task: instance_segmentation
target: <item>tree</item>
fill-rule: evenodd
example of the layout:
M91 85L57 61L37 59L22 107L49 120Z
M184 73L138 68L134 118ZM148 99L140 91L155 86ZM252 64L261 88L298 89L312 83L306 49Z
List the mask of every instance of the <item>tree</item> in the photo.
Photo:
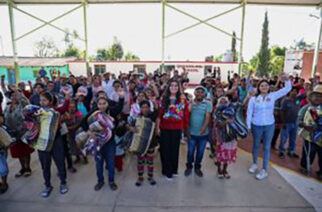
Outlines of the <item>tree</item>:
M39 41L35 42L34 47L35 47L35 51L34 55L38 57L53 57L58 55L59 53L59 51L54 42L51 38L45 37L44 37Z
M65 30L65 35L63 40L65 43L66 49L72 46L74 46L73 40L79 38L78 32L75 29L71 34L70 31L67 27Z
M215 62L221 62L223 58L223 54L218 55L214 56L213 62L214 61Z
M232 37L232 43L231 46L232 44L231 49L233 56L233 60L234 62L238 61L237 53L236 48L236 34L234 30L233 35L235 37Z
M258 65L258 70L257 74L262 77L264 76L268 76L270 71L270 52L268 47L269 45L269 33L268 28L269 24L268 19L267 12L265 12L265 19L263 24L262 35L261 48L260 46Z
M284 64L285 58L286 49L285 47L273 46L270 50L271 59L270 62L271 75L278 75L282 72L284 68Z
M76 57L78 59L82 59L80 58L84 59L82 53L82 51L77 47L73 45L70 46L65 50L66 51L59 56L64 57Z
M108 51L105 49L98 49L96 55L96 60L101 61L108 60Z
M123 57L124 51L123 53L123 48L120 42L121 41L118 41L117 37L114 37L113 42L113 44L108 48L107 53L108 60L115 61L121 60Z
M141 59L139 57L135 55L131 52L127 52L124 56L125 61L138 61Z

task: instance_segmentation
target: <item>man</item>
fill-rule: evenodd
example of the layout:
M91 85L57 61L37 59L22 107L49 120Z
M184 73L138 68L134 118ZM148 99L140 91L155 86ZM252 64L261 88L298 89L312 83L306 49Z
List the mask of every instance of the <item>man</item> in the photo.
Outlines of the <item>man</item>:
M44 68L45 67L41 67L40 71L39 69L39 74L40 78L44 78L46 75L47 74Z
M207 136L209 132L208 129L208 125L211 118L212 106L211 102L205 100L206 94L207 91L205 87L200 86L195 89L194 95L195 93L195 99L190 108L190 121L189 132L187 137L189 142L188 147L187 161L186 165L185 176L189 176L192 172L193 162L195 167L195 172L197 176L202 177L203 175L201 168L201 164L203 156L207 141Z
M102 82L102 87L103 85L104 90L107 94L111 93L113 90L113 86L114 80L112 80L109 72L105 72L103 75L104 79Z
M297 117L299 110L299 106L296 102L296 98L298 93L297 88L293 87L293 88L289 93L287 97L282 100L281 108L282 114L282 121L283 125L281 133L281 140L279 148L280 151L279 156L282 159L286 158L285 157L285 144L288 139L289 139L288 155L289 156L293 158L299 158L299 157L295 152L296 141L297 131Z
M319 84L314 87L313 92L309 94L310 99L310 103L308 104L300 110L299 115L298 121L301 128L300 134L304 141L302 153L301 164L301 169L302 173L307 174L309 173L310 166L313 162L316 154L318 154L318 162L320 170L316 172L319 180L322 180L322 136L316 137L314 140L314 136L317 133L322 133L321 126L317 123L321 124L321 120L320 121L316 120L312 117L312 111L316 112L316 119L321 119L322 117L322 84Z
M23 93L26 98L29 99L31 96L33 92L31 81L28 81L29 87L30 87L30 91L26 90L26 86L24 82L20 82L18 85L19 90Z
M67 78L66 74L62 74L62 76L60 78L61 82L60 80L61 85L60 83L59 99L59 103L63 103L63 101L65 101L64 91L67 90L68 90L69 96L72 97L73 97L74 91L73 93L73 88L70 84L66 83L68 82L68 78Z
M45 88L44 84L40 83L36 83L34 87L34 88L36 92L30 97L30 102L32 105L36 105L40 106L40 95L45 89Z

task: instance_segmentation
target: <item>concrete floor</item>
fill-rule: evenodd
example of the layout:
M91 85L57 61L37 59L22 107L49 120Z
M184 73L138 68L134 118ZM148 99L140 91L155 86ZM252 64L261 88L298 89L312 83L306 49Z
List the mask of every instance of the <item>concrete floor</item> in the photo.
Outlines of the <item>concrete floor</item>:
M192 211L205 212L273 212L287 211L298 212L308 212L315 211L313 207L289 184L272 168L269 172L269 178L260 182L246 171L251 161L249 154L239 153L238 162L230 167L230 172L233 177L229 180L221 180L216 177L216 169L212 161L208 157L208 150L205 156L203 165L204 177L200 178L193 174L188 178L183 175L186 153L186 145L182 145L181 151L179 176L172 182L167 182L160 174L160 167L159 156L157 156L155 169L157 185L152 187L146 182L139 188L134 185L136 178L136 158L129 155L125 158L125 171L116 174L116 181L119 187L118 191L111 191L107 185L100 191L96 192L93 188L96 182L95 166L91 159L89 165L79 165L75 167L79 170L76 174L68 174L68 184L70 191L65 195L60 195L58 190L59 182L55 174L52 177L52 183L55 188L48 199L43 199L38 195L43 187L43 181L40 166L35 153L33 157L32 164L33 172L32 177L15 179L13 175L19 170L18 161L10 159L9 191L0 197L0 212L21 212L39 212L72 211L91 212L97 211L112 212L136 212L140 211L159 212L165 211L174 212ZM56 173L54 167L52 173Z

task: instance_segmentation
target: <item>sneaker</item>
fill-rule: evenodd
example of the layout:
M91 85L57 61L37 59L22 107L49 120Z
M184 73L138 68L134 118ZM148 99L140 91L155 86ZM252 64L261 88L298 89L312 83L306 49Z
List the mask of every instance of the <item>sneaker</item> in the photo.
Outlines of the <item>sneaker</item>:
M255 173L256 172L258 168L257 164L252 164L249 169L248 171L251 173Z
M96 191L98 191L104 186L104 182L98 182L94 187L95 192Z
M5 184L1 184L0 187L0 194L4 194L8 189L8 187L9 187L7 183Z
M68 172L72 173L76 173L77 171L78 170L73 167L71 167L67 169L70 171Z
M28 177L31 176L32 172L33 171L29 168L25 170L24 177Z
M297 154L293 152L294 153L289 152L288 155L289 157L298 159L299 158L299 154L298 156Z
M284 159L285 157L285 156L284 152L280 152L278 156L280 159Z
M139 187L143 184L144 179L143 177L143 175L142 177L138 177L137 182L134 184Z
M109 184L109 185L112 191L113 190L114 191L118 189L117 185L113 182L112 182L110 183Z
M170 182L174 180L173 179L172 177L167 177L166 175L165 179Z
M52 186L48 186L50 187L46 187L41 193L41 195L44 199L45 198L49 197L51 192L53 189L53 187Z
M268 174L266 170L262 169L256 176L256 179L261 180L266 179L264 178L268 177Z
M201 170L199 169L195 169L195 174L199 177L203 177L203 174Z
M62 194L66 194L69 190L66 184L62 184L61 186L60 184L60 193Z
M188 176L192 173L192 169L188 168L187 168L184 173L185 176L187 177Z

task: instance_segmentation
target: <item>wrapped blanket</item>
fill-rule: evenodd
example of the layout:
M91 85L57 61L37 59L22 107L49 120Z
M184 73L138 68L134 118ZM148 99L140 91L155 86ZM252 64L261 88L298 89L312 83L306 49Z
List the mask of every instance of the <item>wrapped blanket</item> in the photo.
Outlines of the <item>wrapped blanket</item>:
M224 143L225 142L229 142L233 140L238 140L238 139L247 137L248 133L248 131L243 114L243 108L241 104L239 103L231 103L223 106L219 106L216 111L215 116L218 122L223 122L229 119L230 119L234 120L232 121L234 122L226 124L222 130L222 135Z
M113 121L109 116L99 111L97 111L88 117L87 121L89 125L89 130L93 132L95 134L96 138L97 139L90 138L86 132L81 129L79 129L76 133L76 138L75 136L76 143L80 148L81 149L83 154L86 155L88 154L95 155L99 152L102 146L107 143L111 139L112 135L112 129L114 128Z
M1 126L0 129L0 150L1 148L5 148L8 147L13 141L14 143L14 139L12 139L12 138L3 126Z
M56 135L59 126L60 116L59 112L58 112L51 108L47 109L43 109L41 108L37 113L40 126L39 134L36 143L32 146L36 149L42 151L47 151L47 152L51 151Z
M21 141L29 145L34 146L38 138L40 129L40 124L38 120L38 112L40 109L40 107L33 105L28 105L24 107L23 112L24 117L23 134L21 138Z

